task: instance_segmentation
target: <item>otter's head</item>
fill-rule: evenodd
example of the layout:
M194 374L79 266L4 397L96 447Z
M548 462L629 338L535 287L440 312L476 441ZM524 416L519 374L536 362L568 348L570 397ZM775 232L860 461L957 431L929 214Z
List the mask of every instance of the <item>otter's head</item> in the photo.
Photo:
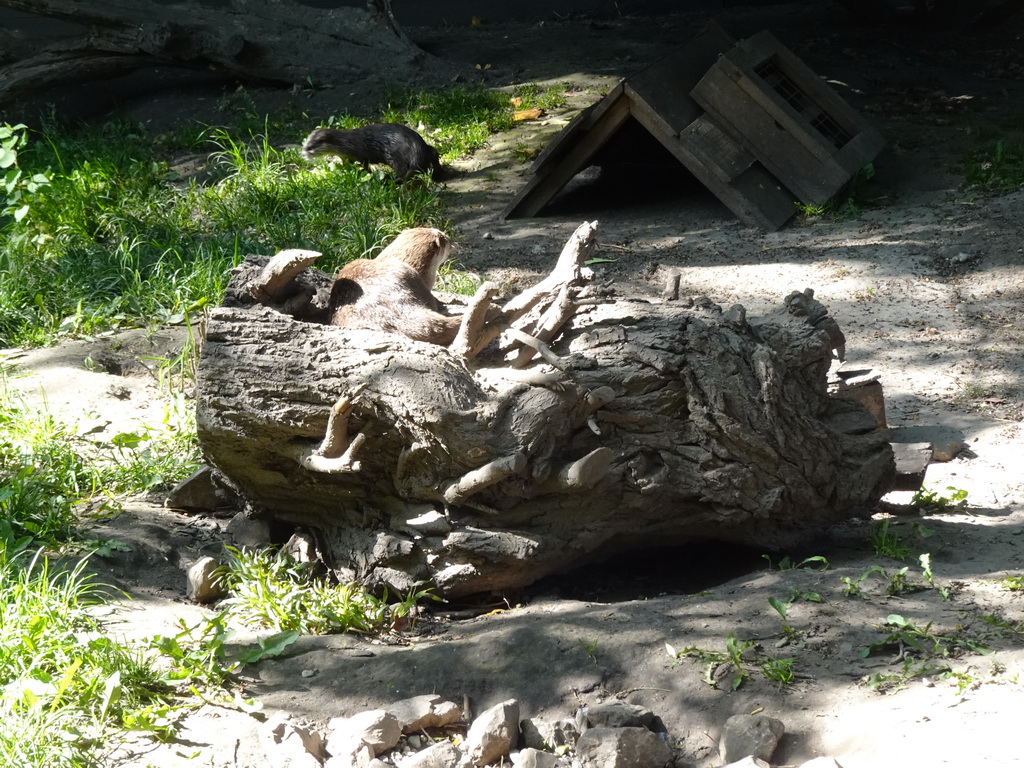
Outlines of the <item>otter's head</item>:
M420 275L427 288L432 288L436 280L438 268L449 258L450 240L443 231L435 228L420 227L403 230L376 258L380 260L394 259L401 260L415 269Z
M331 134L328 129L323 129L319 128L312 131L305 140L301 151L302 157L308 160L320 156L333 154L337 154L337 148L332 146L331 139Z

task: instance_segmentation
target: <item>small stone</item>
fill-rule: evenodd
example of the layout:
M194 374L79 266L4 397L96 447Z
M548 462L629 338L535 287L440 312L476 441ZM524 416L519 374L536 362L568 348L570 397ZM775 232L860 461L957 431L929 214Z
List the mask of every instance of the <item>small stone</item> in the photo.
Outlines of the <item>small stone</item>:
M756 758L749 754L747 757L733 763L723 766L723 768L771 768L770 764L763 760Z
M352 754L354 745L365 744L370 750L370 759L396 746L401 736L401 724L392 713L382 710L371 710L346 718L332 718L328 725L327 750L331 757Z
M785 731L783 723L775 718L759 715L736 715L729 718L724 725L719 747L720 755L723 760L730 763L751 755L762 760L769 761Z
M402 725L403 733L419 732L421 729L441 727L457 722L461 717L461 710L454 702L442 701L440 696L432 694L427 694L399 701L388 705L387 710L393 714Z
M312 729L292 724L287 713L277 712L260 726L258 733L263 746L268 768L320 768L325 755L322 736Z
M240 512L232 517L227 526L226 531L236 545L240 547L247 547L258 548L270 544L270 530L267 521L250 518L246 513Z
M519 704L515 699L509 699L490 708L479 715L473 722L466 736L465 750L471 762L476 766L488 765L516 746L518 738Z
M317 670L309 669L305 669L300 672L302 678L311 678L317 675Z
M614 728L598 727L589 729L581 735L576 747L576 753L585 768L661 768L669 764L673 759L672 749L666 741L644 727L628 727Z
M186 592L188 598L199 604L208 604L224 596L226 592L220 578L222 567L213 557L207 556L200 559L188 570Z
M312 535L307 533L294 533L289 539L284 546L283 551L298 563L311 563L317 561L316 546L315 541Z
M512 761L515 768L555 768L559 763L558 757L553 753L530 748L525 748L514 755Z
M164 502L164 506L173 509L180 509L202 511L213 511L227 504L227 500L214 481L214 473L211 467L202 464L197 470L176 485L170 492Z
M952 461L963 450L964 446L961 442L952 442L939 445L934 445L932 451L932 460L938 463L944 463Z
M586 707L585 714L590 727L645 727L652 731L655 720L655 714L644 707L623 702L617 701Z
M574 720L562 720L554 723L537 719L524 719L520 725L524 747L540 750L553 750L562 746L574 747L580 735L580 732Z
M401 768L458 768L463 758L462 753L450 741L439 741L419 752L401 758L396 764Z
M323 764L323 768L372 768L380 762L375 759L371 748L368 745L354 741L336 742L334 747L339 750L336 754L332 752L330 757Z

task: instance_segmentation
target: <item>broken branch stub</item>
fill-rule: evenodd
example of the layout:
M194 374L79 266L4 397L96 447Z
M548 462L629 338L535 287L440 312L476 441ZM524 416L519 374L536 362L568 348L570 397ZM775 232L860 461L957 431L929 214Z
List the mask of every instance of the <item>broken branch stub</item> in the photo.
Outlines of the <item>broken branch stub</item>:
M740 305L725 310L705 299L689 302L628 299L582 305L550 345L563 370L473 367L447 349L389 334L332 327L291 317L252 301L247 288L262 266L257 261L236 271L224 306L212 311L199 366L198 431L205 455L261 515L317 529L320 545L340 578L405 591L417 581L428 581L448 597L524 586L548 574L623 550L711 538L765 547L793 546L836 521L868 511L889 488L895 473L892 449L868 412L856 402L828 397L826 378L833 351L842 342L838 326L810 291L790 293L778 310L759 320L749 319ZM308 268L297 276L314 295L303 316L315 318L327 278ZM536 302L507 301L505 311ZM556 303L560 286L542 291Z

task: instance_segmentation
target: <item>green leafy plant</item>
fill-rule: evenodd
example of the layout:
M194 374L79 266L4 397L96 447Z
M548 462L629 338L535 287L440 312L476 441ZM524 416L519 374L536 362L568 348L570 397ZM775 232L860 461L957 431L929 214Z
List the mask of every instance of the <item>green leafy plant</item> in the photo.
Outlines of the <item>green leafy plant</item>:
M921 514L959 513L965 511L967 507L968 491L949 486L945 489L951 493L945 496L937 491L930 491L922 487L912 496L911 505L918 509Z
M596 651L599 641L595 640L591 642L584 641L583 639L579 639L577 642L591 660L597 663Z
M516 100L519 109L529 109L538 108L548 110L564 107L567 102L566 94L574 87L570 84L565 82L544 86L535 83L519 84L513 90L512 98Z
M227 569L223 579L230 594L221 604L227 619L251 627L266 627L280 632L295 631L305 634L356 632L368 634L381 634L391 630L398 622L412 617L416 605L423 599L437 599L429 589L414 588L394 603L388 601L387 593L380 597L364 591L354 584L333 585L325 578L316 574L312 563L300 563L279 549L242 550L228 548Z
M966 177L969 182L994 191L1009 191L1024 186L1024 140L1018 135L1007 134L985 143L971 152L967 159Z
M118 643L102 633L92 610L102 599L102 590L85 572L85 559L68 569L54 569L41 551L12 552L6 542L0 542L0 614L3 618L3 641L0 645L0 688L3 692L0 726L0 763L25 768L95 765L97 750L113 732L138 719L143 712L168 711L171 691L139 650ZM153 719L145 729L156 735L168 734L171 724L159 729Z
M450 261L440 267L437 274L436 291L471 296L475 293L480 283L479 278L455 266Z
M1004 589L1012 591L1020 591L1024 590L1024 576L1007 576L999 581L1000 586Z
M760 556L768 562L768 570L775 569L781 571L792 570L796 569L803 570L827 570L829 566L828 560L823 556L813 556L804 558L797 562L787 555L782 557L777 564L773 564L771 556L767 554L763 554Z
M784 601L774 597L768 597L768 603L780 616L782 620L782 627L785 637L776 646L780 646L788 643L799 632L788 622L788 612L791 605L800 600L819 603L824 601L819 593L811 591L802 591L790 586L790 596Z
M919 658L948 657L963 651L986 654L992 652L986 646L969 638L952 634L942 634L933 631L931 622L922 627L898 614L890 614L879 628L884 634L883 638L870 644L860 651L860 656L864 658L881 651L896 649L898 661L913 655Z
M677 650L666 642L666 651L678 664L683 657L691 657L706 665L703 681L713 687L717 687L717 674L720 666L724 664L731 668L730 689L734 691L740 687L748 675L747 663L744 657L754 646L753 641L738 641L733 633L729 633L725 641L725 652L692 647Z
M836 220L853 219L858 217L863 209L878 205L885 198L872 190L870 183L875 175L874 165L869 163L859 170L841 191L821 205L811 205L796 201L795 205L799 213L806 217L828 216Z
M864 583L874 575L884 582L886 595L898 596L926 589L930 587L937 589L945 601L950 599L950 592L948 587L941 587L936 584L931 566L931 553L925 553L919 556L919 563L922 569L923 582L917 581L910 578L911 571L909 565L890 572L878 565L872 565L866 570L854 579L841 575L840 580L845 586L845 594L849 597L866 597L862 588Z
M931 553L923 553L918 558L919 564L922 570L922 574L928 585L937 590L944 601L950 601L951 597L951 592L949 587L945 586L941 586L936 583L931 563Z
M899 560L904 560L911 555L912 550L902 537L890 530L891 520L885 519L875 524L872 529L870 539L873 548L876 554Z
M49 177L44 173L38 172L28 175L18 166L18 152L28 144L28 128L23 124L12 125L0 122L0 173L2 173L3 195L0 210L0 226L8 216L16 223L22 223L29 214L31 197L39 190L49 184ZM0 267L6 266L0 259Z
M787 686L793 683L795 679L795 674L793 669L793 665L795 658L787 658L773 659L766 661L759 666L765 679L775 682L782 686Z

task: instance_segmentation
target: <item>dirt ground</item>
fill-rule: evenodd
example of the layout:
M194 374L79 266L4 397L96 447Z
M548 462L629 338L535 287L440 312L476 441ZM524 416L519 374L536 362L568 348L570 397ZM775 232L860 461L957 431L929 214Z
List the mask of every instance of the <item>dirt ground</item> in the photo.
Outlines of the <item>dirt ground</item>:
M1024 592L1005 589L1001 579L1024 575L1024 348L1024 215L1024 191L986 195L964 184L961 161L981 125L1019 115L1024 100L1022 23L972 37L907 25L859 26L838 4L723 8L716 18L738 38L769 28L888 138L869 189L879 200L850 218L799 219L774 234L745 228L708 191L644 168L636 178L579 186L543 218L505 222L499 214L526 179L529 166L514 158L514 148L541 148L573 115L615 84L699 31L708 15L409 30L414 39L436 55L485 66L492 85L532 81L565 83L570 106L525 124L462 163L446 186L460 266L509 286L525 284L548 269L569 234L583 219L600 221L599 278L656 300L671 272L681 273L681 293L743 306L754 316L778 305L790 290L812 287L846 332L848 367L880 372L893 443L932 443L943 460L928 467L926 487L965 489L970 503L963 513L895 516L893 527L931 557L937 587L889 596L878 574L863 580L863 596L847 596L847 585L878 565L890 575L909 564L911 582L924 582L919 565L877 555L869 540L872 527L887 512L907 512L908 493L890 494L875 520L850 521L792 557L827 557L828 570L768 570L762 554L707 545L644 555L539 584L486 617L431 620L429 633L398 646L347 636L301 638L285 656L246 670L241 684L265 706L317 723L409 696L434 692L459 702L468 694L477 710L515 696L525 716L565 718L579 705L617 698L647 706L662 718L679 752L678 766L716 766L720 725L732 714L760 711L783 720L788 731L772 763L792 766L818 755L832 755L846 768L888 765L1016 765L1024 762L1016 735L1024 700ZM193 620L202 610L184 602L184 569L221 540L225 520L178 515L153 504L137 504L96 532L131 544L101 575L133 596L111 615L112 631L140 637L169 631L178 616ZM152 376L117 376L81 365L97 349L82 342L18 356L26 391L45 389L50 407L79 414L83 403L113 430L128 418L153 421L155 388ZM161 767L263 765L252 716L209 705L188 718L179 744L133 744L124 764ZM904 666L893 648L861 658L890 614L899 614L936 634L983 643L990 653L953 650L926 672L885 693L865 683L872 676L896 676ZM767 658L793 657L797 680L786 688L764 679L753 662L740 689L731 692L722 667L716 688L703 681L706 665L687 657L675 664L664 646L722 651L728 634L753 642ZM338 87L333 93L306 96L311 118L358 107L371 95ZM164 337L129 336L112 354L142 358L181 340L170 332ZM820 594L823 603L796 600L788 610L789 633L768 598L787 600L795 592ZM141 117L161 107L149 102L130 107Z

